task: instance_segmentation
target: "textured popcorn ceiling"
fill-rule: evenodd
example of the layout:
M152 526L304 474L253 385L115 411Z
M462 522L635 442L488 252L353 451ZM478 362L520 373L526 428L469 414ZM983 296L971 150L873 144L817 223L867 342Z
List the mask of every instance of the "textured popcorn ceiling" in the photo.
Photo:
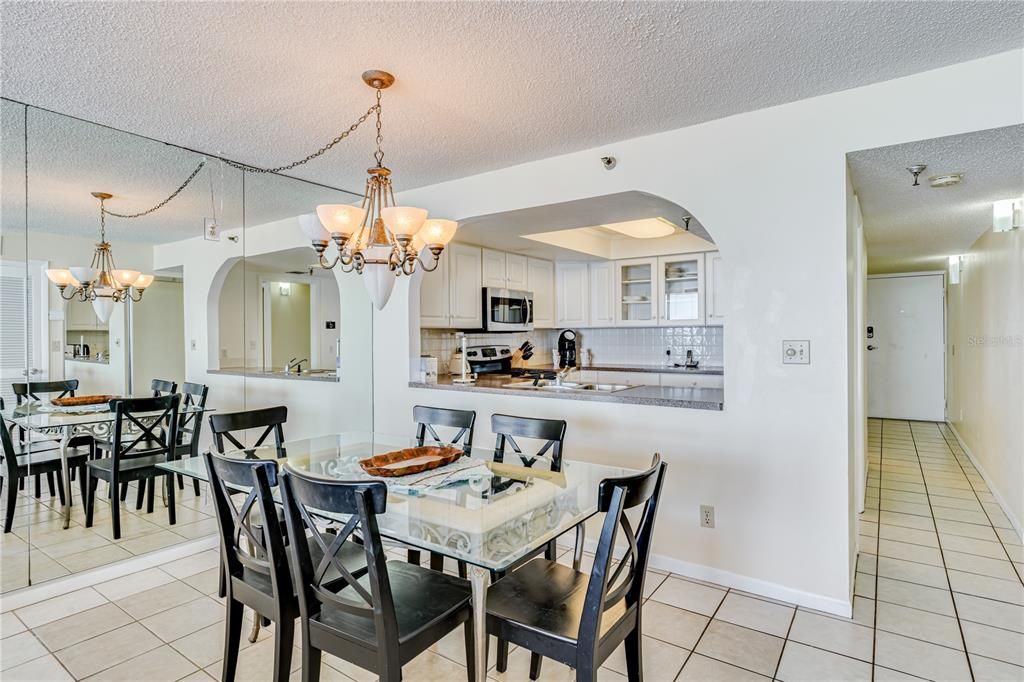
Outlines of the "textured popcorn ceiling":
M2 3L2 91L4 96L263 166L304 157L343 129L372 103L372 94L358 79L364 68L384 68L398 75L398 83L385 95L385 150L399 187L409 188L926 70L1018 47L1024 42L1024 4L1015 2L964 3L754 2L454 2L450 3L130 2L6 2ZM372 150L372 131L363 129L352 141L295 173L336 186L360 190Z
M848 155L854 187L860 199L868 247L869 271L875 273L945 269L950 255L966 253L973 242L992 225L992 202L1024 195L1024 126L1019 125L856 152ZM928 187L927 177L950 172L965 172L961 185L945 188ZM925 163L929 166L921 176L921 186L912 187L913 178L904 168L917 163Z

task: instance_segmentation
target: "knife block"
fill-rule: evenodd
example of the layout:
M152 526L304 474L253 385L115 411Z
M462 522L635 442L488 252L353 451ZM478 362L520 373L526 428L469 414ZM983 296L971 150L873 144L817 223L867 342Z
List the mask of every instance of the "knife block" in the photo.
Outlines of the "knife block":
M528 367L527 361L523 359L523 351L518 349L513 352L510 361L512 369L524 369Z

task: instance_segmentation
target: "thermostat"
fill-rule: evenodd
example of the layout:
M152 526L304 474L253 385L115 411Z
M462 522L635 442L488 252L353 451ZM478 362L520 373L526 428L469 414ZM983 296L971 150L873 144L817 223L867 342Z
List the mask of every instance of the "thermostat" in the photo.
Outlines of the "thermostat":
M783 340L783 364L810 364L809 345L809 340Z

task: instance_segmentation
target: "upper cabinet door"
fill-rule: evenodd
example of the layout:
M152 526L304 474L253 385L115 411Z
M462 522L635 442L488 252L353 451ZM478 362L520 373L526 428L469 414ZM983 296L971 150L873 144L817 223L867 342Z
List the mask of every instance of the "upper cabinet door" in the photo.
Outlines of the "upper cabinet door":
M589 300L588 289L588 264L575 262L567 263L560 262L555 264L556 282L556 324L560 327L583 327L588 325Z
M705 323L704 302L704 253L679 255L658 258L658 281L659 323L664 326L687 325L701 325Z
M535 328L551 328L555 326L555 302L554 265L551 261L529 258L526 267L527 275L525 289L533 293L533 315ZM513 254L509 254L509 259L513 258Z
M615 312L617 325L628 326L646 326L658 323L658 307L657 303L658 287L658 258L615 261L616 289Z
M528 258L519 254L504 253L505 261L506 287L515 290L528 290Z
M711 252L706 254L705 264L706 268L705 281L706 323L710 325L724 323L725 317L725 309L721 299L723 291L721 284L722 269L720 252Z
M504 252L482 249L482 286L486 287L507 288L506 266L506 255Z
M590 297L589 324L593 327L610 327L615 325L615 267L613 261L593 262L589 264L589 287Z
M481 248L454 243L448 245L449 255L449 295L451 324L451 328L478 329L482 328L482 295Z
M423 272L420 290L420 319L421 327L428 328L448 328L450 324L449 275L448 261L451 253L447 250L441 254L437 269L432 272Z

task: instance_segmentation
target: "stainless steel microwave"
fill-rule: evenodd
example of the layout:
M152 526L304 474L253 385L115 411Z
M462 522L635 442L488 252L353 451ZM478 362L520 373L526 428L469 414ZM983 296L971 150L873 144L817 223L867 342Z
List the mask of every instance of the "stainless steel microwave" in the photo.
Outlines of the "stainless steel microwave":
M534 327L533 322L533 296L531 292L492 287L483 287L483 311L482 318L484 330L492 332L509 332L532 331Z

